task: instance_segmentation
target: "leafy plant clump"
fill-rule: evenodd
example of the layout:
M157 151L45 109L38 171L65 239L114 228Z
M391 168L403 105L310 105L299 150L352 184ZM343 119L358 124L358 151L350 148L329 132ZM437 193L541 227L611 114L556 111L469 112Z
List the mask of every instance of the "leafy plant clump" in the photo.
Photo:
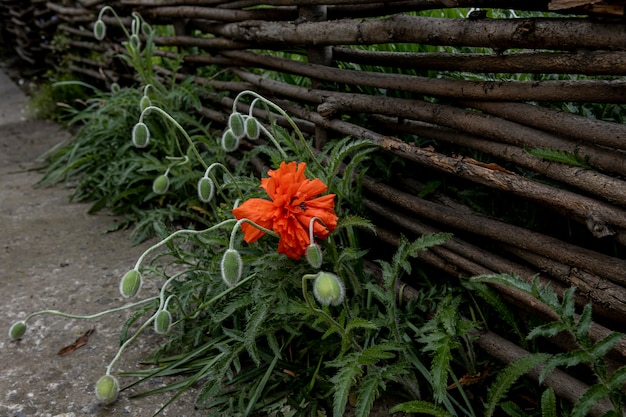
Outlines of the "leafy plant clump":
M25 337L30 319L44 313L86 320L127 309L133 313L121 330L121 346L94 387L96 396L103 404L113 402L126 390L158 377L177 376L169 385L135 395L172 394L168 404L190 387L198 387L197 406L219 416L342 416L351 406L359 417L369 416L379 397L394 392L395 411L440 416L492 416L501 411L512 416L557 415L558 398L552 388L544 389L534 410L520 408L509 396L514 389L529 391L523 375L537 366L543 366L542 381L557 367L586 366L597 380L573 405L560 404L561 415L584 416L599 400L609 401L611 415L620 415L626 402L621 387L626 381L626 367L609 372L605 357L623 335L614 333L597 342L590 339L591 307L576 316L571 288L560 301L551 289L507 275L476 277L464 286L432 278L418 267L419 254L450 239L448 234L425 235L415 239L401 238L391 259L372 261L361 232L376 229L361 213L360 184L375 146L367 141L347 138L331 142L318 153L283 109L253 91L243 91L234 100L227 128L218 140L207 139L202 125L182 110L198 104L194 96L180 93L194 88L186 83L165 88L153 75L151 66L152 30L135 14L127 46L129 61L138 67L143 89L115 89L99 96L75 117L86 121L77 142L61 150L46 174L46 184L78 178L76 198L98 197L93 209L131 207L134 213L155 220L154 206L185 215L191 203L206 216L188 228L168 231L161 220L150 225L161 240L145 251L120 279L120 295L131 302L91 316L78 316L54 310L38 311L15 323L8 332L12 340ZM529 329L528 342L565 332L573 335L577 348L567 353L534 352L501 368L475 346L475 339L486 326L507 326L523 339L522 326L487 284L507 285L531 295L554 311L559 320ZM150 369L113 374L121 354L147 330L166 336L146 362ZM416 292L407 297L401 278L411 275ZM107 29L100 18L94 26L94 37L103 39ZM146 295L142 284L153 280L154 293ZM250 103L247 115L236 110L241 101ZM277 115L289 122L289 130L277 125ZM140 50L139 31L147 35L147 44ZM240 149L245 139L253 150ZM496 310L498 319L483 319ZM119 381L130 378L134 381L123 387ZM261 179L251 173L261 166ZM477 295L486 302L482 305L472 296ZM105 6L100 15L113 10Z

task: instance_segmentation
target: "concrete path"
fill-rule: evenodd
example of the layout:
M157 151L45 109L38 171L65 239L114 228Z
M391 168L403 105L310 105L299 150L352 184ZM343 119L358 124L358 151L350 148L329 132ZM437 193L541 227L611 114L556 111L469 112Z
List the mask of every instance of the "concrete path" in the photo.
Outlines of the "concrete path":
M117 416L150 417L171 395L129 400L129 391L122 391L119 401L109 406L100 406L94 395L95 383L117 351L119 331L128 313L117 313L92 321L82 321L46 316L33 319L22 340L13 343L8 337L8 330L12 323L37 310L56 309L78 314L90 314L125 304L118 292L119 278L130 268L147 245L132 247L127 232L104 233L113 226L116 219L105 214L87 215L88 206L68 202L69 191L61 188L35 189L35 185L42 175L32 169L38 165L37 157L57 143L69 140L69 135L53 123L24 119L23 111L28 99L0 68L0 417L38 417ZM117 371L134 370L160 339L149 330L115 367ZM193 410L193 393L187 393L161 415L168 416L196 417L207 414ZM87 345L66 356L56 355L60 348L70 344L85 331L96 328ZM164 381L153 381L150 387L156 387ZM120 379L122 386L132 381Z

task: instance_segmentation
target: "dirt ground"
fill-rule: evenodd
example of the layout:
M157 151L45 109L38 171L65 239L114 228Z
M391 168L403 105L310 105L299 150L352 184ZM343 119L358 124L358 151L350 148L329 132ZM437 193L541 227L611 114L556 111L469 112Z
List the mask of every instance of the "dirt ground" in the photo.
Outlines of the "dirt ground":
M88 206L69 202L70 191L60 188L33 188L42 175L33 169L39 164L37 158L52 146L69 138L69 134L53 123L24 119L25 94L6 75L0 63L0 330L0 401L0 417L150 416L166 402L170 395L130 400L128 391L122 391L119 401L109 406L100 405L94 395L95 383L117 351L120 329L126 318L126 313L117 313L94 320L85 321L46 316L37 317L31 322L22 340L15 342L9 340L8 331L12 323L37 310L56 309L78 314L90 314L125 304L118 292L119 279L132 266L146 245L132 248L127 232L104 233L114 225L116 219L105 214L91 215L86 214ZM115 367L116 371L133 370L156 344L155 336L149 330ZM194 410L194 394L191 390L161 415L194 417L206 414ZM87 345L68 355L60 356L56 353L90 328L96 328ZM119 379L123 387L131 380ZM163 382L155 381L151 387Z

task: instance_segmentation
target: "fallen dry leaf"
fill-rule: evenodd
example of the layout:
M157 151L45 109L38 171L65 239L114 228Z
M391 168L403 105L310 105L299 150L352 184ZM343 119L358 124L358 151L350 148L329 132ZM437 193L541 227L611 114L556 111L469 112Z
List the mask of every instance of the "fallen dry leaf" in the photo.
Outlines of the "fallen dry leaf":
M77 349L87 344L90 336L92 335L96 328L93 328L88 330L78 338L71 344L59 350L58 355L66 355L72 353Z

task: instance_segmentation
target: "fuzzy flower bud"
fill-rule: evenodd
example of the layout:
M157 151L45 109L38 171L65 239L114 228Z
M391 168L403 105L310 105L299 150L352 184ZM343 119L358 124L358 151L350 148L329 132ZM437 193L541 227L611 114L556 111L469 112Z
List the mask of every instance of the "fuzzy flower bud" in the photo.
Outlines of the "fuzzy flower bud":
M141 32L146 36L150 35L150 34L152 31L152 27L146 22L142 22L141 27Z
M21 339L21 338L24 334L26 331L27 327L25 322L23 321L18 321L13 324L10 328L9 332L9 336L11 340L16 340Z
M228 126L231 131L232 131L233 135L239 139L243 138L245 134L244 118L241 113L236 112L229 115Z
M226 285L230 287L235 286L239 281L241 277L243 268L243 263L240 255L238 251L234 249L227 249L225 252L220 265L222 278Z
M106 34L106 24L101 20L97 20L94 24L93 29L93 33L96 40L101 41L105 38Z
M215 186L211 178L204 176L198 181L197 189L198 197L202 202L206 203L210 202L213 198L215 193Z
M246 137L251 140L255 140L259 138L260 134L260 130L259 123L256 118L252 117L247 117L245 120L245 126L244 128Z
M112 83L110 87L111 91L111 92L115 93L119 93L121 89L121 88L119 84L114 82L115 83Z
M136 148L143 148L147 146L149 142L150 137L150 133L148 128L143 122L139 122L133 127L132 134L132 142Z
M152 104L150 99L148 96L144 95L141 99L139 105L140 103L140 111L142 112L148 107Z
M154 324L154 329L156 333L161 334L165 334L169 333L172 323L172 318L171 313L167 310L161 310L156 313Z
M345 297L345 288L343 282L337 275L326 272L320 272L316 277L313 285L314 295L317 301L322 305L327 306L329 305L336 306L342 303Z
M221 140L221 145L223 149L227 152L232 152L238 149L239 145L239 138L235 136L235 135L231 129L227 129L223 134Z
M313 242L307 247L305 255L308 262L311 267L317 269L321 267L323 259L321 248L315 243Z
M137 269L132 269L125 274L120 283L120 287L119 287L121 295L125 298L129 298L134 296L138 293L141 288L142 284L142 278L140 273Z
M152 188L154 193L161 195L166 193L169 189L170 181L167 175L163 174L157 177L153 182L153 186Z
M116 378L110 375L104 375L97 381L96 386L96 395L99 401L105 404L110 404L116 400L119 392L119 384Z

